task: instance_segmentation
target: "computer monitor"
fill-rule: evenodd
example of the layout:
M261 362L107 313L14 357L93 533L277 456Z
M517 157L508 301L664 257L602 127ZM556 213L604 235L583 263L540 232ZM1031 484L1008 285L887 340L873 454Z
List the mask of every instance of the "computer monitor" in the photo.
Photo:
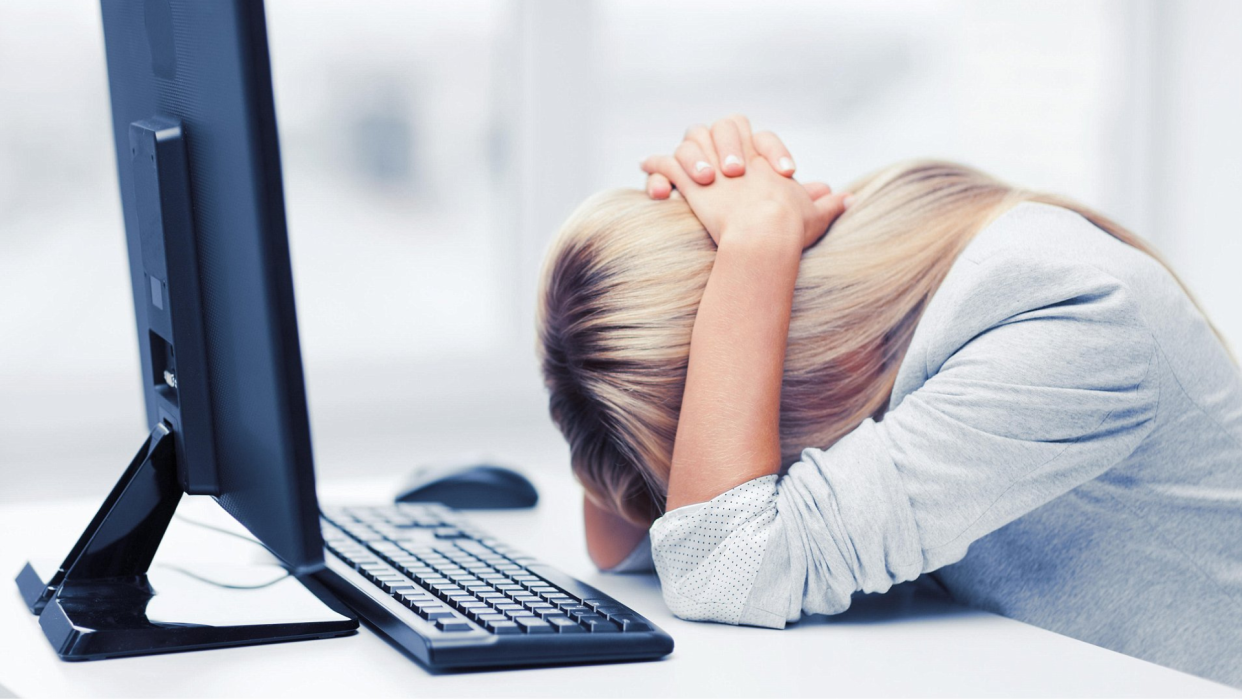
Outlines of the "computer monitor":
M145 574L182 493L210 495L302 579L311 581L324 565L282 189L281 170L263 4L257 0L101 0L117 160L150 437L58 572L46 581L29 566L18 579L24 596L64 658L82 658L328 635L354 630L358 623L351 618L278 629L265 626L187 629L153 622L141 614L152 593Z

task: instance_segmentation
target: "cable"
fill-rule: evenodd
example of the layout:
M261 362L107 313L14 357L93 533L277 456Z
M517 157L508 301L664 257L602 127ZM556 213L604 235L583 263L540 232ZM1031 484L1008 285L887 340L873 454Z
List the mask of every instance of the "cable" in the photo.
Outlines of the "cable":
M274 556L277 555L272 549L262 542L252 537L248 536L214 525L196 520L177 513L174 517L188 524L231 536L256 545L263 548Z
M207 578L184 568L169 564L159 563L158 567L169 569L205 583L225 589L242 590L255 590L269 587L289 577L291 573L287 570L280 576L267 582L253 585L238 585L225 583ZM193 519L178 513L173 516L188 524L237 538L261 547L274 557L279 558L271 548L257 539L218 526Z
M291 574L287 571L275 579L262 583L251 585L241 585L225 583L207 578L181 567L169 564L162 563L157 566L159 567L171 570L208 584L222 588L237 590L255 590L269 587L291 576Z

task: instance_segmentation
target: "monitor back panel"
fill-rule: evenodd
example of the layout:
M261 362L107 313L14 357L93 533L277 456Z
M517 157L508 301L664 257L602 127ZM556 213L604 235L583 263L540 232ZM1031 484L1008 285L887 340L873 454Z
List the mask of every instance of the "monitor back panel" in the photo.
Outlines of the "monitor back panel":
M193 226L197 244L215 459L181 475L186 491L213 494L230 513L299 572L322 567L322 543L318 524L308 418L294 303L263 4L252 0L102 0L102 9L118 168L144 377L151 366L151 348L145 338L151 290L144 273L129 155L129 124L156 116L180 120L186 144ZM149 426L160 420L152 387L144 381Z

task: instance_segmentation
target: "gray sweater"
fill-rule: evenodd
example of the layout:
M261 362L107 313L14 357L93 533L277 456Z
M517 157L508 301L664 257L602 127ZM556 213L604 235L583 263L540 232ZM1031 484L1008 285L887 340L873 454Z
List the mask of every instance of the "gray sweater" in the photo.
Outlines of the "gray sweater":
M683 618L780 627L806 613L838 614L857 591L878 592L930 572L957 600L1140 658L1242 688L1242 374L1167 269L1067 210L1028 202L1015 207L981 232L960 256L918 325L882 421L868 420L828 449L808 448L786 474L753 480L708 502L676 509L652 525L651 550L671 610Z

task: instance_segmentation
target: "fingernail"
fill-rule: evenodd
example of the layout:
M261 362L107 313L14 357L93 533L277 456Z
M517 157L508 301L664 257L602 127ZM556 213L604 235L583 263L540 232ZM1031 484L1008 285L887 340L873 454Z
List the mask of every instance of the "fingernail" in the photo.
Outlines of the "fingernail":
M843 208L847 210L852 207L855 199L854 195L850 194L845 197L842 202Z
M779 162L780 167L783 172L789 172L794 171L795 167L794 163L791 158L787 157L782 157Z
M725 159L723 164L727 167L731 165L742 166L742 161L738 156L734 155L728 155Z
M708 162L704 161L697 161L695 164L695 172L700 173L706 170L710 170L711 166Z

